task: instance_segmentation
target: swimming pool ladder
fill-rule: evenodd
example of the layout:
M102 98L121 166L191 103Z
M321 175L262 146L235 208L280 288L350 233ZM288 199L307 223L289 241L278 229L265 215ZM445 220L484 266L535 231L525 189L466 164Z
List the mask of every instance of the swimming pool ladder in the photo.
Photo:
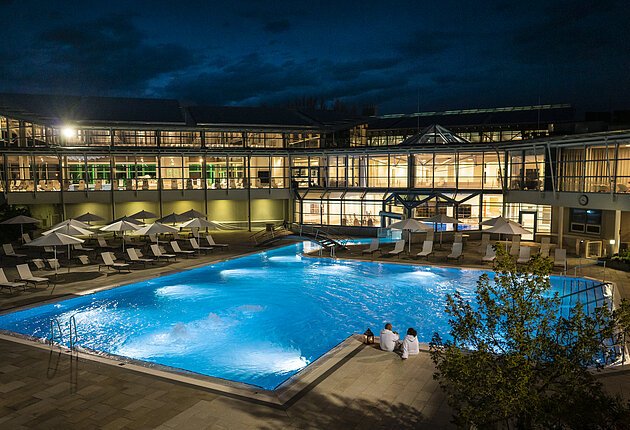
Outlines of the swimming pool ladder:
M56 342L61 345L64 345L64 337L62 328L59 319L55 317L50 320L50 335L48 340L51 346ZM67 324L69 329L69 346L70 350L75 350L77 345L78 338L77 325L75 315L72 315L69 319Z

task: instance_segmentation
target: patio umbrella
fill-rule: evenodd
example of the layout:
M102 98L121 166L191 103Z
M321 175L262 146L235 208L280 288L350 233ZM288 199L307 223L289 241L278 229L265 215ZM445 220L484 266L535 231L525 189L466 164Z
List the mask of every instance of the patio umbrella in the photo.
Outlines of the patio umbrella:
M173 212L173 213L157 220L156 222L161 223L171 223L173 224L183 222L189 220L190 218L182 214L177 214Z
M506 222L501 223L492 227L486 231L489 233L493 233L509 235L516 235L531 234L532 232L524 228L518 223L510 220L506 220ZM506 249L507 247L507 238L506 240Z
M181 225L182 228L187 228L196 229L197 233L195 238L199 239L199 229L201 228L205 228L210 227L214 225L212 222L210 222L203 218L200 218L196 217L186 222Z
M59 227L65 226L66 225L70 225L74 227L79 227L85 229L89 229L91 226L83 222L79 221L75 219L68 219L66 220L61 222L51 227L50 230L55 230Z
M99 229L100 231L117 232L122 232L124 237L125 231L135 231L141 228L137 224L122 220L110 224L103 227ZM123 253L125 250L125 242L123 237L123 247L122 245Z
M135 218L127 216L123 216L111 222L113 223L121 221L124 221L129 223L134 224L137 226L142 226L143 224L142 222Z
M184 212L181 214L179 215L187 217L188 219L201 218L206 218L206 214L200 212L193 209L189 209L191 210Z
M510 220L502 216L492 218L482 222L481 225L484 226L495 226L499 224L505 223L510 221Z
M162 224L158 222L154 222L156 223L149 224L136 230L136 234L141 235L145 235L156 234L156 235L164 233L173 233L178 231L178 229L173 227ZM159 236L157 236L158 240L157 243L159 246Z
M43 236L47 236L56 232L62 234L70 236L89 236L93 234L92 232L86 229L68 224L55 228L42 233ZM70 259L71 251L70 243L68 246L68 260Z
M409 253L411 246L411 233L414 231L428 231L433 230L428 226L412 218L407 218L409 219L401 220L393 223L388 227L391 228L406 231L408 231Z
M145 219L150 219L157 218L157 215L151 212L144 210L142 210L130 216L130 218L138 219L142 219L144 223Z
M24 243L23 234L23 224L33 224L40 223L40 220L30 217L23 215L19 215L1 222L0 224L15 225L20 224L22 242Z
M437 232L437 224L458 224L462 222L457 219L441 213L434 216L424 219L425 222L430 222L435 224L435 228ZM440 246L442 245L443 233L443 229L440 232Z
M88 224L93 221L101 221L105 219L97 215L93 214L89 212L87 212L83 214L75 218L75 219L79 221L88 223Z
M27 246L34 246L38 247L53 246L54 250L54 255L55 261L57 258L56 246L59 246L76 244L85 242L83 241L85 240L77 238L55 231L47 235L41 236L27 244ZM57 273L57 267L55 267L55 276Z

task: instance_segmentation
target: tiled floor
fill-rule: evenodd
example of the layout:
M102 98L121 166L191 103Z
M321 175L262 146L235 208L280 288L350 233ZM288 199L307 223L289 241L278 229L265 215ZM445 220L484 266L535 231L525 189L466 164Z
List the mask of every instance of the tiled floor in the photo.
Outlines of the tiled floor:
M0 428L14 429L29 428L94 428L233 429L256 428L269 429L296 428L331 429L396 428L449 428L450 412L443 395L432 376L434 369L428 354L424 353L403 362L394 354L366 347L314 387L291 400L282 407L269 407L216 394L207 390L85 359L72 359L70 355L8 341L0 340ZM58 284L52 297L71 294L111 284L128 282L131 278L125 274L95 275L91 269L72 269L76 274L66 275L66 281ZM234 243L227 252L138 271L132 275L134 280L156 276L163 272L181 269L253 250L242 235L219 235L220 240ZM590 266L580 269L584 275L612 280L618 283L622 295L629 296L630 277L626 273ZM0 307L5 309L51 298L50 290L10 296L6 294L0 298ZM603 375L602 380L611 391L628 395L626 388L630 382L630 370ZM461 265L478 265L479 255L469 251ZM430 263L446 264L440 254ZM354 251L339 256L363 258Z

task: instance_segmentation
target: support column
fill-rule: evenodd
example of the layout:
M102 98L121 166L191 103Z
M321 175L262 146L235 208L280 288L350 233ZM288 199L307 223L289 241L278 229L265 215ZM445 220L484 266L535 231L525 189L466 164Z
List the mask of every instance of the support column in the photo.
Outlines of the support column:
M558 225L558 247L561 248L563 247L564 224L564 207L560 206L558 209L559 217L557 225Z
M613 246L612 245L612 250L613 254L618 253L620 248L621 234L621 222L622 210L615 210L614 234L613 238L615 242Z

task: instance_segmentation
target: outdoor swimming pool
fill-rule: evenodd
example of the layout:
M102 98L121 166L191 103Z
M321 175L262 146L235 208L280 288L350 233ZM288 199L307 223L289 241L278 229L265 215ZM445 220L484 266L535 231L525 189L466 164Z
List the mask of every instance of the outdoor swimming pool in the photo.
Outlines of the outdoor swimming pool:
M428 342L435 330L444 335L448 332L447 318L443 311L445 294L457 289L469 298L482 271L424 266L334 260L299 256L303 244L284 247L134 284L0 316L0 329L40 338L49 338L50 320L57 317L65 331L64 339L68 340L67 323L73 314L76 319L79 345L93 350L186 370L201 374L273 389L353 333L362 333L369 327L377 334L387 320L400 332L415 326L420 340ZM562 279L552 276L554 288L562 288Z

